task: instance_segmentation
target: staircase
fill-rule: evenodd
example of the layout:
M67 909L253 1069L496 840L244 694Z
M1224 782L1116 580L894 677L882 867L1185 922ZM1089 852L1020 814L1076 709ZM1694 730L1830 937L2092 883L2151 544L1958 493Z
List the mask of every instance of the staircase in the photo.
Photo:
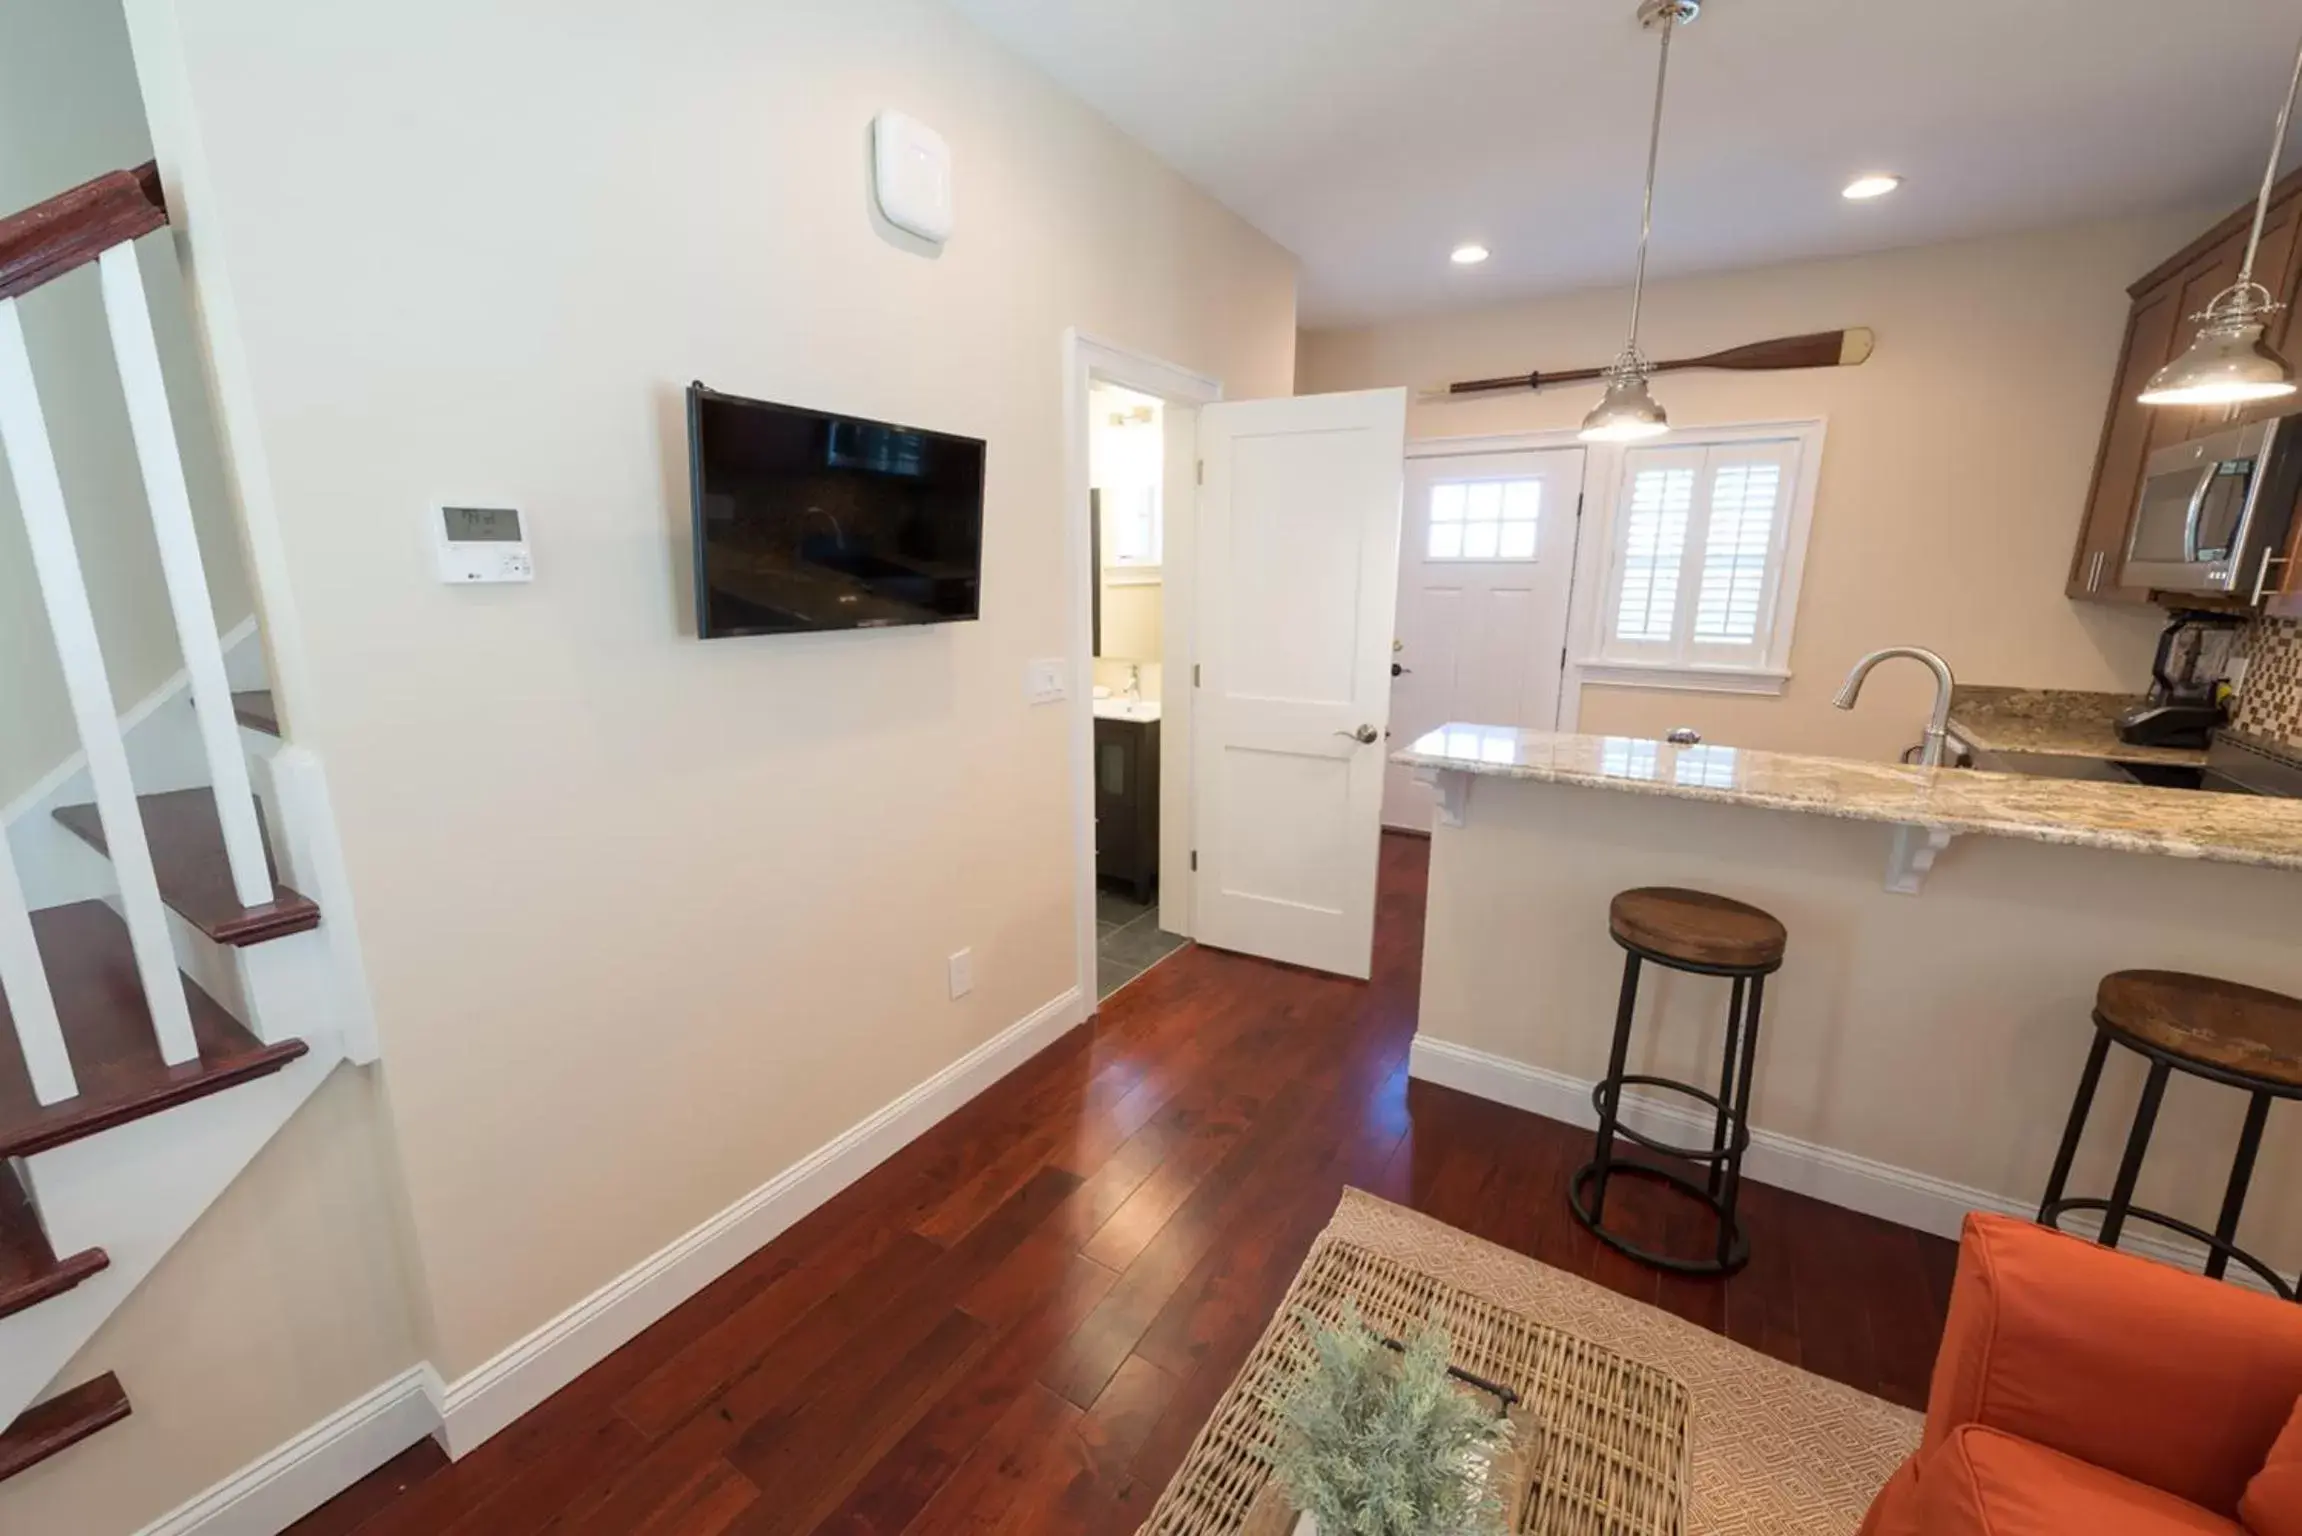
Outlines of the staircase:
M284 739L252 632L217 633L133 243L168 220L152 167L106 176L0 223L0 435L83 749L0 821L0 1425L0 1482L69 1449L132 1413L131 1382L63 1379L73 1358L339 1064L374 1060L365 986L319 761ZM118 717L16 306L31 287L96 264L185 672L125 717Z

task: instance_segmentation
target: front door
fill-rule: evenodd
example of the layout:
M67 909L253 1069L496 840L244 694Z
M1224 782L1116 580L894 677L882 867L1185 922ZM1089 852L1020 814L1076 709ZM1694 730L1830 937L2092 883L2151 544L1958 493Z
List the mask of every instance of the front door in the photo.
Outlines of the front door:
M1390 714L1397 747L1450 720L1551 730L1558 716L1584 459L1582 448L1417 457L1408 461ZM1428 832L1432 822L1431 790L1404 767L1388 765L1382 819L1389 826Z
M1370 971L1397 571L1406 392L1395 390L1215 404L1202 408L1197 426L1203 471L1195 568L1198 601L1194 777L1197 941L1363 979Z

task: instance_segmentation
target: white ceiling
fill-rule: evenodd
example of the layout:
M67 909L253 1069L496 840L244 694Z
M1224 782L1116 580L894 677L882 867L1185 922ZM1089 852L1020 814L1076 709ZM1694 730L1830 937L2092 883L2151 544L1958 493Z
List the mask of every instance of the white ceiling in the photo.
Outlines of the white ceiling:
M1323 326L1628 281L1635 241L1657 41L1638 27L1632 0L955 0L951 3L1301 258L1303 321ZM2235 202L2251 190L2302 26L2298 0L1713 0L1674 44L1652 265L1666 275L1921 243L2151 209ZM1898 171L1908 185L1879 203L1849 204L1836 194L1855 172ZM1483 268L1452 268L1447 251L1467 238L1493 247Z

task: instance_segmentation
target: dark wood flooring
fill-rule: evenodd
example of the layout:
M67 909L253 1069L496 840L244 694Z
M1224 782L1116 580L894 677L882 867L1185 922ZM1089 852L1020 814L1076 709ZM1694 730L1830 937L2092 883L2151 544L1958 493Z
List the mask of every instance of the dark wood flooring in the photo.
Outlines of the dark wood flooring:
M294 1528L293 1536L796 1533L1128 1532L1143 1518L1266 1321L1345 1185L1358 1185L1722 1332L1766 1352L1907 1405L1921 1404L1954 1267L1952 1244L1759 1185L1745 1190L1754 1261L1727 1283L1662 1277L1601 1247L1566 1213L1566 1177L1588 1155L1588 1134L1406 1078L1418 982L1427 843L1386 837L1374 980L1364 985L1195 947L1147 973L1076 1030L459 1464L423 1443ZM1626 1179L1621 1210L1648 1239L1699 1241L1690 1217Z

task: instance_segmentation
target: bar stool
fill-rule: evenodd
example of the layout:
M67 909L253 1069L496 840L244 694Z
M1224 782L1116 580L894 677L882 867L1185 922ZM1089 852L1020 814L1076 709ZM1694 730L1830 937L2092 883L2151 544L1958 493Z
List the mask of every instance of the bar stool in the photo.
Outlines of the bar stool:
M1684 1274L1724 1275L1747 1263L1750 1247L1737 1218L1742 1162L1750 1140L1748 1114L1764 980L1782 966L1788 932L1777 919L1755 907L1714 894L1674 888L1644 888L1621 893L1610 904L1610 932L1627 956L1608 1074L1592 1091L1599 1119L1595 1156L1572 1179L1569 1202L1575 1214L1601 1241L1646 1264ZM1715 1094L1689 1083L1625 1072L1642 965L1649 962L1686 973L1727 978L1733 981L1720 1086ZM1604 1226L1607 1183L1615 1173L1656 1180L1708 1206L1719 1224L1714 1258L1686 1259L1652 1252ZM1633 1084L1681 1094L1711 1105L1716 1115L1711 1148L1675 1146L1621 1124L1619 1109L1622 1089ZM1710 1167L1703 1184L1643 1161L1618 1161L1614 1155L1617 1137L1651 1151Z
M2206 1276L2220 1279L2233 1259L2264 1279L2282 1298L2295 1299L2297 1290L2234 1242L2272 1099L2302 1099L2302 1001L2237 983L2182 973L2138 970L2113 973L2100 982L2093 1018L2097 1030L2037 1219L2051 1228L2070 1210L2102 1211L2101 1245L2116 1247L2128 1219L2141 1220L2179 1233L2207 1246ZM2133 1194L2168 1080L2173 1071L2244 1089L2251 1095L2220 1214L2214 1232L2133 1204ZM2109 1199L2064 1198L2067 1182L2111 1043L2116 1042L2149 1060L2151 1064Z

